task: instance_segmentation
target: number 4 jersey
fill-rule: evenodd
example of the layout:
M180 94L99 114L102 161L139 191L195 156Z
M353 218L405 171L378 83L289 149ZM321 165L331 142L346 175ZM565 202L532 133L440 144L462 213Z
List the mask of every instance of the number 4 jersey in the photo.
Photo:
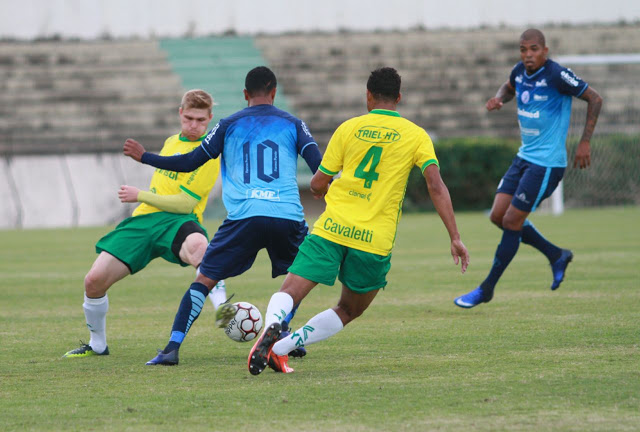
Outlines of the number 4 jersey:
M297 180L297 157L308 145L317 145L305 124L294 116L271 105L258 105L246 108L220 121L202 142L202 147L211 159L222 155L221 172L223 187L223 201L228 213L228 219L235 220L256 216L267 216L299 221L304 219L303 209L301 205Z
M397 112L377 109L364 116L353 118L345 122L337 129L329 143L319 168L325 174L333 176L342 171L341 176L333 181L325 198L327 205L326 210L315 223L312 233L336 243L363 251L385 256L390 253L394 243L397 227L400 217L408 179L411 170L415 165L423 171L430 164L438 164L431 139L424 129L401 117Z

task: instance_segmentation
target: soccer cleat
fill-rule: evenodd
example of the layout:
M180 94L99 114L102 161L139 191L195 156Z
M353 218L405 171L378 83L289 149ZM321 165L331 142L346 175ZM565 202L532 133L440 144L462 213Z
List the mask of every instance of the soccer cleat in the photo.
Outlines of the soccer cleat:
M228 302L234 297L234 293L233 295L227 299L225 303L221 304L216 311L216 318L215 325L220 328L225 328L229 323L235 316L237 310L236 306Z
M91 347L91 346L81 341L81 346L73 350L69 351L63 355L63 358L77 358L84 357L109 355L108 347L106 347L104 351L100 353L95 352Z
M307 352L305 348L301 346L295 349L287 354L291 357L300 358L306 356ZM279 339L283 339L291 334L288 330L285 330L285 328L289 329L285 322L283 322L281 335Z
M278 323L273 323L265 330L260 338L255 343L250 352L248 359L248 364L249 372L253 375L259 375L268 365L272 347L279 338L281 333L281 325Z
M454 302L457 306L464 308L471 308L476 306L482 303L486 303L492 300L493 294L493 290L490 292L485 292L481 287L477 287L476 289L470 292L455 299Z
M177 349L165 354L160 348L156 357L146 363L146 365L164 365L169 366L178 365L179 361L179 357Z
M288 362L288 355L282 355L284 356L277 355L271 351L269 355L268 362L268 366L276 372L289 373L295 372L293 368L289 367Z
M560 258L556 262L551 265L552 269L553 277L553 281L551 287L550 287L552 291L558 289L560 285L564 278L568 264L572 261L573 257L573 253L569 250L563 248Z

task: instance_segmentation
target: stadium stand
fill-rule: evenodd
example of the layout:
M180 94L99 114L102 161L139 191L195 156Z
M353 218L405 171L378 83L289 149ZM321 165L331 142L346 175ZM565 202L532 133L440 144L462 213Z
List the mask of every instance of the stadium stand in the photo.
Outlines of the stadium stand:
M263 63L273 68L279 78L279 95L275 103L306 121L322 149L335 129L344 119L364 113L364 83L370 70L387 64L396 67L403 77L404 100L400 106L401 113L427 129L433 137L487 136L518 137L514 104L506 104L501 114L487 115L483 105L505 79L518 57L518 29L451 30L365 33L301 34L248 37L222 37L153 41L133 40L0 42L0 166L1 170L0 197L5 204L0 212L0 228L102 224L116 221L131 210L118 202L114 192L120 183L146 187L150 173L143 167L126 164L118 154L126 137L134 136L152 150L158 150L166 137L176 132L177 102L186 88L200 87L212 92L218 104L214 121L245 106L241 93L247 69ZM575 65L577 72L604 96L605 103L596 134L640 135L640 61L610 62L604 61ZM544 27L551 57L612 54L640 54L640 27L620 25L582 27ZM614 189L635 191L636 186L620 179ZM584 114L573 115L574 123L582 125ZM42 180L34 183L32 173L39 173ZM576 190L584 189L583 183L576 183Z

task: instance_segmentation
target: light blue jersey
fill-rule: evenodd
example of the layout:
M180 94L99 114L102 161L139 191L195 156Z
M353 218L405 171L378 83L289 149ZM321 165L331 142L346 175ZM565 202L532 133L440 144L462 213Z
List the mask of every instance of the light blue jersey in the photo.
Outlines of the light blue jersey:
M547 60L543 66L532 75L528 75L522 62L515 65L510 76L510 83L516 89L517 108L522 144L518 153L519 158L544 167L567 167L566 139L570 121L572 97L579 97L587 89L588 84L575 75L570 69L566 68L551 60Z
M220 121L210 132L202 142L201 146L211 159L221 155L221 172L223 188L223 201L228 213L228 219L237 220L257 216L275 217L298 221L304 220L297 181L297 158L308 145L317 145L305 124L294 116L271 105L259 105L246 108Z

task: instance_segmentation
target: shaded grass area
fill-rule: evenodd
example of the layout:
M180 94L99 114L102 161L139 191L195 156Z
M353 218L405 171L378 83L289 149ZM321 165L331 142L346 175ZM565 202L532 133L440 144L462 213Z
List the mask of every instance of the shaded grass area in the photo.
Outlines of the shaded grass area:
M387 289L380 293L368 311L334 338L310 347L308 357L290 361L296 372L287 376L268 371L257 377L250 376L245 366L250 345L233 342L215 327L210 303L192 328L181 350L181 365L172 368L143 366L166 342L178 303L195 272L160 261L111 288L108 326L110 356L71 360L59 357L87 336L82 309L82 279L95 257L93 244L108 228L0 232L0 429L5 430L278 430L636 430L640 421L640 333L640 208L571 210L561 217L535 215L532 221L549 239L574 251L576 257L560 290L550 292L551 273L544 256L524 244L497 287L493 302L466 311L453 306L453 298L472 289L486 276L500 234L481 213L458 214L461 236L471 252L471 267L461 276L449 256L446 232L435 214L407 215L401 220ZM265 310L271 294L279 288L283 278L272 280L266 254L261 253L253 268L243 276L228 280L228 292ZM311 316L335 304L340 289L321 285L304 301L293 324L301 327ZM212 222L208 226L213 233L218 223Z

